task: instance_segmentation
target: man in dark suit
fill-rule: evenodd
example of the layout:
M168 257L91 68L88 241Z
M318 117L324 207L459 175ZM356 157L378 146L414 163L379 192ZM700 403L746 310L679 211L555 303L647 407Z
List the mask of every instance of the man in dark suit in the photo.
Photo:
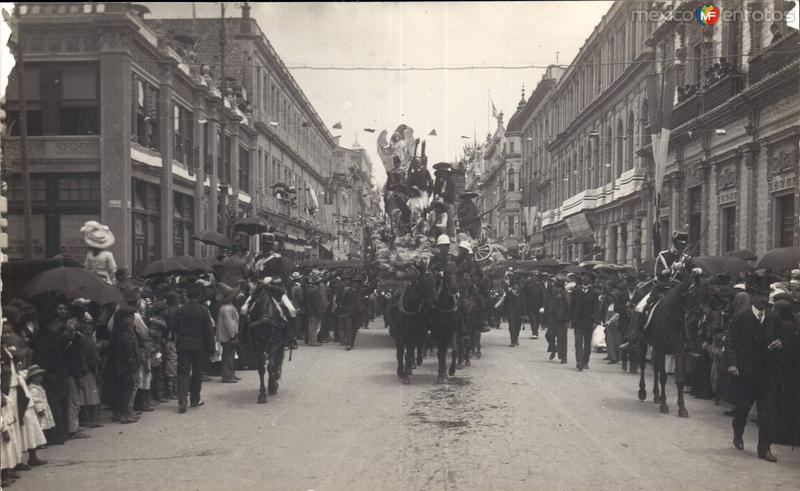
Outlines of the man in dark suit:
M610 336L607 336L610 342L607 342L609 355L609 363L612 364L618 362L621 355L623 362L623 369L626 369L629 359L629 352L619 349L622 341L622 336L627 333L633 316L638 314L635 310L636 305L641 301L644 295L641 289L637 288L638 281L636 275L630 274L626 277L625 283L626 287L625 291L617 291L614 297L614 302L613 311L618 314L618 322L616 328L612 327Z
M591 272L585 271L581 273L581 286L576 286L572 292L570 304L572 326L574 330L575 340L575 346L576 368L580 371L589 368L588 364L591 351L591 341L596 322L596 314L598 306L598 295L593 287L594 276Z
M202 369L205 359L213 350L213 338L211 317L207 308L199 302L201 291L197 285L193 285L187 290L188 302L177 311L175 322L177 355L178 359L178 385L179 413L185 413L187 409L187 393L190 393L190 403L192 407L203 406L200 396L202 381Z
M752 307L733 317L730 322L726 342L726 353L728 364L728 373L736 379L735 407L733 423L734 437L733 442L736 449L743 450L743 434L749 411L754 401L757 405L759 424L758 457L769 462L777 462L776 458L771 452L772 425L775 412L776 386L779 374L778 357L782 347L778 320L774 314L766 311L769 295L769 280L764 277L752 277L747 288L752 300Z
M510 347L518 346L519 335L522 324L522 317L525 310L525 303L524 298L519 288L519 281L516 277L511 279L510 287L507 291L503 299L503 306L505 314L508 320L511 342Z
M564 287L563 279L557 278L551 281L545 278L544 310L543 317L547 327L546 336L551 361L557 355L562 364L567 364L567 326L570 316L568 297L569 295Z

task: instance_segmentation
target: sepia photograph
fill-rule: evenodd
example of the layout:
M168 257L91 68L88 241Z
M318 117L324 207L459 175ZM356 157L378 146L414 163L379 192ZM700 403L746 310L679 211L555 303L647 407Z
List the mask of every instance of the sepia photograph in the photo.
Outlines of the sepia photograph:
M800 7L797 0L306 2L0 2L0 380L0 491L255 490L263 491L800 490Z

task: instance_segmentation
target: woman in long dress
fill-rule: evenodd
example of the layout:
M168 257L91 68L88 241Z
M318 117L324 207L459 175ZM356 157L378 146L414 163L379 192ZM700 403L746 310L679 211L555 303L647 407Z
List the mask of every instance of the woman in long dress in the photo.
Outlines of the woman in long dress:
M84 234L84 240L90 249L85 256L84 267L96 274L108 284L113 284L117 267L113 254L108 249L115 244L115 239L113 234L108 227L95 221L87 221L81 229Z

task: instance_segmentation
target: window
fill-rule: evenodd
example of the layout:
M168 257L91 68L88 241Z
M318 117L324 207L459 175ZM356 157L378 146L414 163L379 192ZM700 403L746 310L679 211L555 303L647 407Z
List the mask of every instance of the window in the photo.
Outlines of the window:
M100 188L99 179L95 177L75 177L73 178L60 178L57 185L58 191L58 197L59 201L94 201L100 199Z
M605 167L603 173L604 179L602 184L606 184L612 181L611 173L612 163L612 148L613 136L611 128L609 127L606 133L606 139L604 152L605 162Z
M7 196L9 202L22 202L24 198L23 195L22 177L12 177L7 180L8 187ZM46 201L47 179L31 177L31 198L32 202L42 202Z
M509 153L513 154L515 150L515 142L511 141L513 142L509 142Z
M26 116L27 136L41 136L44 134L43 119L43 114L41 110L26 110ZM19 110L8 110L6 113L6 127L9 128L10 136L19 136Z
M160 150L159 124L160 111L159 113L159 100L158 90L138 77L133 76L133 108L132 135L138 143L147 148L158 151Z
M510 166L508 170L508 191L511 192L515 191L515 172L514 168Z
M696 243L700 238L702 226L702 203L701 186L697 186L689 189L688 194L689 220L689 243Z
M173 252L175 256L184 255L192 255L192 245L191 238L194 232L194 201L193 196L175 192L173 194Z
M94 135L99 134L100 124L100 118L97 89L97 70L95 65L90 66L78 66L61 69L60 80L61 91L60 98L60 130L56 134L67 135Z
M722 223L721 252L726 253L733 252L736 248L736 207L733 206L722 208Z
M670 230L669 223L670 223L668 219L661 219L659 229L660 238L660 242L659 246L660 250L665 250L669 248L670 244L671 231Z
M782 196L776 197L775 201L776 221L776 247L790 247L794 245L794 223L795 219L794 208L794 194L789 194Z
M174 149L174 159L184 164L191 170L193 170L194 164L193 154L194 150L193 137L193 113L175 102L173 108L173 129L174 135L173 139Z
M228 135L222 135L221 139L222 145L220 149L220 157L217 162L222 165L218 169L219 181L225 184L229 184L231 181L231 167L232 145L231 137Z
M508 218L508 235L512 237L516 235L515 224L515 216L513 215L509 215Z
M133 267L134 273L141 273L150 262L160 258L160 186L137 179L133 179L132 191L133 203Z
M246 148L239 146L239 188L240 190L249 194L251 192L250 179L250 153Z
M205 155L204 170L205 177L210 181L214 166L213 165L214 160L211 151L211 140L213 137L213 127L210 123L205 125L204 129L203 148L203 154Z
M702 80L702 48L700 44L696 44L692 49L692 58L691 62L692 70L691 68L692 77L691 84L700 84Z
M616 140L617 149L616 161L614 164L614 173L613 177L618 178L621 174L624 167L624 149L623 140L624 130L622 120L620 119L617 126L617 142Z

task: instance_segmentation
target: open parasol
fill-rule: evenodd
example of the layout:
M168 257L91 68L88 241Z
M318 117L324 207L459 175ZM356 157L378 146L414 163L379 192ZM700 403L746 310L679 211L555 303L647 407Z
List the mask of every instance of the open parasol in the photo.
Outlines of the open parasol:
M197 234L192 238L206 244L224 248L231 248L232 246L231 241L224 235L220 233L211 231L202 231Z
M783 247L770 250L758 262L756 269L768 269L777 274L782 274L800 267L800 248L790 247Z
M740 249L732 252L726 255L727 256L735 257L741 259L745 261L753 260L757 260L758 258L756 254L749 250L744 249Z
M192 256L186 255L178 256L171 259L184 266L188 271L197 272L212 272L212 268L205 262L201 259Z
M153 261L146 266L143 276L147 277L174 274L186 273L190 270L185 266L173 258L169 258Z
M107 284L95 274L83 268L77 267L58 267L42 272L33 278L24 290L25 296L30 297L42 294L63 294L69 298L85 298L102 305L110 303L120 303L125 301L120 292L117 288Z

